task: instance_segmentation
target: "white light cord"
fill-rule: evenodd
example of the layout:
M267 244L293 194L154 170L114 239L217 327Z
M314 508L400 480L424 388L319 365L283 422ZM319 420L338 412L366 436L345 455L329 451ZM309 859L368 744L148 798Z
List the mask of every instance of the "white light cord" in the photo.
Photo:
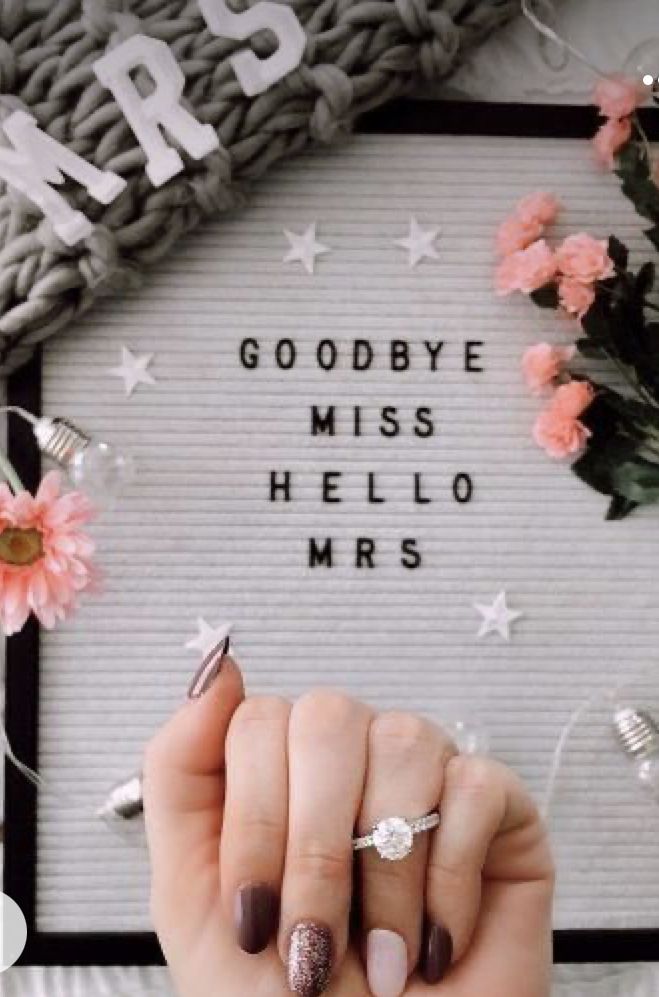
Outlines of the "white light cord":
M20 479L15 470L2 450L0 448L0 473L6 480L14 493L18 494L25 489Z
M6 480L15 494L21 493L24 489L23 484L13 467L1 448L0 449L0 473ZM9 405L0 407L0 415L12 413L16 414L21 418L32 425L34 429L37 425L39 420L33 415L24 409L18 406Z
M19 415L20 417L34 426L38 425L39 420L38 418L26 410L18 406L10 405L6 406L0 407L0 414L6 414L11 413Z
M569 740L573 731L585 713L591 708L609 699L615 700L620 690L630 685L631 679L627 678L593 695L584 701L571 713L560 734L553 753L548 776L541 806L541 813L544 820L548 819L555 796L564 755ZM657 673L659 666L653 664L634 677L637 682Z
M145 850L146 844L142 839L141 834L132 833L128 823L112 819L110 815L99 813L97 808L91 807L89 797L75 796L56 787L37 771L26 764L15 754L9 739L2 716L0 714L0 747L4 755L23 777L45 795L50 797L68 808L95 823L103 822L114 833L133 846Z
M561 36L537 16L531 8L529 0L521 0L521 9L523 14L526 18L542 36L554 42L567 51L579 61L597 75L601 77L607 76L604 72L590 61L586 55Z
M3 751L6 757L14 766L30 783L38 788L42 789L46 788L46 782L40 774L21 761L15 754L13 750L2 718L0 716L0 740L2 741Z

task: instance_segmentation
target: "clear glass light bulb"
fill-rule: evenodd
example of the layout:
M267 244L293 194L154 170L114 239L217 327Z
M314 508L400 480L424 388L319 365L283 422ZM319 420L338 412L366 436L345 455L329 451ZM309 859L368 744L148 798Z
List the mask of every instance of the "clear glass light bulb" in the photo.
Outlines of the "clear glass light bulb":
M33 430L40 450L66 470L73 485L81 490L99 507L112 506L120 494L133 481L135 471L132 459L111 444L93 439L67 420L61 418L41 417L33 422Z
M482 721L474 713L466 713L462 715L449 717L444 723L444 728L455 743L460 753L471 755L488 755L490 748L490 738L488 730Z
M659 93L659 36L644 40L632 49L624 63L623 70L624 75L643 83L650 93Z
M635 769L638 780L645 790L659 803L659 745L657 750L648 756L638 759L635 763Z
M82 491L96 504L112 505L134 478L134 465L132 459L109 443L91 440L82 450L75 453L66 466L70 481Z
M659 725L653 715L646 710L626 705L619 705L614 712L613 721L614 730L620 746L633 761L633 767L638 781L656 802L659 802Z

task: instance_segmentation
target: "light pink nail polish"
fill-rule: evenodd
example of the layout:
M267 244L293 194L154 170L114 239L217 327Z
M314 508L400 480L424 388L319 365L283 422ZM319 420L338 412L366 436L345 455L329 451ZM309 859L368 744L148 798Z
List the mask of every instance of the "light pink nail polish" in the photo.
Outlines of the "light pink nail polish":
M374 997L399 997L404 991L407 983L408 969L408 956L405 940L395 932L383 929L375 929L370 931L367 937L367 976L370 989Z

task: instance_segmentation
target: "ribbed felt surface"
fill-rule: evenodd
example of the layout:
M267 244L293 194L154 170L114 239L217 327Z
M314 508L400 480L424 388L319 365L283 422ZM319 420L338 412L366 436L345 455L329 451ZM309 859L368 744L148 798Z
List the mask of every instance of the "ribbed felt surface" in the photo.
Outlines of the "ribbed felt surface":
M207 227L150 276L145 290L108 303L44 354L44 408L132 449L141 467L137 486L98 527L105 590L67 627L43 638L41 768L58 785L59 798L43 798L39 816L38 922L46 930L132 930L146 928L147 865L138 839L125 842L88 816L113 781L138 766L142 744L183 695L196 660L182 646L194 633L195 616L235 621L236 648L251 690L277 690L293 696L314 684L332 682L379 705L417 709L439 719L457 711L479 715L491 730L494 752L518 768L540 795L557 734L575 705L623 676L636 677L653 659L659 635L656 508L616 525L602 521L606 502L537 450L528 435L538 405L520 384L519 357L538 338L569 342L575 327L520 300L497 301L491 290L493 230L518 196L541 187L559 190L566 207L556 235L585 228L602 237L611 231L645 252L638 221L610 178L594 174L585 142L464 138L360 137L347 149L305 157L265 179L242 217ZM571 739L552 817L561 874L556 917L557 927L656 926L659 808L645 800L610 738L608 706L595 706ZM479 642L473 601L489 602L505 586L512 607L525 612L509 645L494 636ZM319 261L315 277L280 262L287 248L282 229L303 230L313 219L333 252ZM120 342L139 352L155 351L156 387L139 389L129 401L107 370L118 363ZM412 270L394 240L406 235L410 213L425 227L440 226L439 259ZM312 404L338 406L338 437L309 435ZM307 544L309 537L334 537L334 568L307 568ZM368 372L350 371L347 352L356 337L371 341L376 359ZM269 471L292 471L293 499L289 504L268 501ZM412 360L408 372L391 372L386 359L391 339L407 340ZM286 336L297 345L298 363L287 372L273 366L273 346ZM336 342L341 362L333 372L317 368L313 352L322 338ZM438 432L424 440L409 431L416 406L430 406ZM379 435L379 409L396 405L405 429L393 440ZM260 341L262 362L256 371L240 367L239 344L248 335ZM320 475L342 471L339 506L320 502ZM400 538L416 538L424 563L413 572L400 565ZM374 538L376 568L355 569L355 537ZM474 499L460 506L450 496L454 474L472 474ZM482 340L482 373L463 371L464 341ZM436 373L429 372L423 340L445 340ZM374 472L384 505L366 502L367 472ZM352 405L362 406L363 436L349 433ZM433 503L412 503L415 471ZM648 703L652 682L630 694Z

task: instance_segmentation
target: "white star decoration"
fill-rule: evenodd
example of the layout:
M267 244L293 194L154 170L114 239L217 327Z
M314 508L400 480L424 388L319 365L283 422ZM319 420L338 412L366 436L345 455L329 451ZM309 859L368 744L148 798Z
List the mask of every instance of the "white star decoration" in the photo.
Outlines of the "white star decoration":
M439 229L423 230L415 217L411 217L410 222L409 233L407 237L396 241L396 245L408 250L409 255L408 259L409 267L414 268L423 258L438 259L438 253L434 243L439 234Z
M513 611L507 606L505 590L501 590L491 605L486 605L475 603L474 607L483 617L478 634L479 638L495 632L508 641L510 640L510 625L515 621L523 616L522 612Z
M185 648L191 650L199 651L203 659L219 644L229 635L233 625L231 624L220 624L214 627L209 624L203 617L197 617L197 621L198 632L197 636L186 642Z
M314 274L315 260L317 256L330 252L330 248L324 245L316 240L316 225L314 221L301 236L284 228L284 233L290 244L290 249L282 261L287 262L301 262L309 274Z
M122 345L122 360L120 365L109 370L109 374L123 379L126 397L130 397L138 384L152 385L157 382L147 369L154 357L154 353L140 354L134 354L126 347Z

